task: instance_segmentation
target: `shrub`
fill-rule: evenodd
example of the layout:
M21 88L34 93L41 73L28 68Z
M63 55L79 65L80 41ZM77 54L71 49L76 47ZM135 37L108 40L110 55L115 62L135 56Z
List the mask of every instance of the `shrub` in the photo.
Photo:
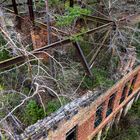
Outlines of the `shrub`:
M48 102L46 106L47 110L46 114L49 115L57 110L61 107L60 101L57 99L53 100L52 100ZM69 100L63 97L60 97L60 99L63 105L67 104L69 101Z
M20 98L19 94L13 93L9 93L7 94L1 95L0 102L1 103L2 103L1 105L0 103L0 108L2 106L3 103L3 105L2 109L0 109L0 118L3 118L6 114L8 109L9 112L11 110L19 104L20 102L21 96Z
M61 106L60 102L56 100L52 100L54 101L49 101L47 104L47 115L49 115L59 109Z
M76 19L82 16L82 14L87 15L91 13L88 9L82 9L81 7L77 6L76 6L73 8L69 7L67 10L67 12L65 12L63 16L57 15L56 14L57 20L57 21L56 25L61 26L68 26Z
M93 78L92 78L88 76L86 76L82 84L81 85L82 88L86 89L90 89L94 88L94 85Z
M134 115L137 116L139 119L140 117L140 99L134 104L133 105L133 110L132 108L129 112L130 117L132 113L133 115L134 113L133 117Z
M39 106L35 100L30 100L25 107L25 109L22 117L21 118L24 122L26 125L30 125L36 123L38 119L39 120L43 118L48 115L49 115L57 110L61 107L60 101L57 99L55 99L50 101L46 104L46 108L47 112L46 110L45 114L43 108ZM69 100L63 97L60 97L61 101L63 104L63 105L69 102Z
M110 131L109 132L107 136L107 140L113 139L116 140L139 140L140 138L140 128L139 124L140 112L140 100L139 100L135 103L134 103L131 109L132 110L129 110L128 114L125 118L121 118L124 120L122 121L120 121L119 128L117 129L113 129Z
M38 106L35 100L30 100L26 106L25 109L23 116L23 118L22 118L24 122L28 125L33 124L44 117L45 115L43 109L44 108L39 107L39 104Z

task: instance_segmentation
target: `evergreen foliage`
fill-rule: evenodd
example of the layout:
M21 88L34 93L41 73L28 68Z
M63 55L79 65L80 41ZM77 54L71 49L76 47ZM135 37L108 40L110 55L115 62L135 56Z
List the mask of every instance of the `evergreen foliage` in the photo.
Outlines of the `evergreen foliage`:
M57 20L57 21L56 25L59 26L68 26L72 24L72 21L73 23L75 19L80 18L84 13L84 15L88 15L92 12L90 10L86 9L82 9L81 7L77 6L76 6L73 8L69 7L66 12L65 12L63 16L57 15L56 14Z
M25 109L23 116L23 119L26 124L32 124L36 122L44 117L44 113L43 108L39 107L39 106L36 102L35 100L30 100L26 106Z

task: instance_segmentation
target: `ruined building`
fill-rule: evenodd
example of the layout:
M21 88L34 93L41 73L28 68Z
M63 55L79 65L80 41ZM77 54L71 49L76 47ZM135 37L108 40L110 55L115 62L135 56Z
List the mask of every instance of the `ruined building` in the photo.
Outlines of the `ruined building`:
M118 7L112 6L109 13L113 17L107 18L101 13L106 13L106 9L102 0L98 0L98 5L94 9L101 11L91 15L84 15L74 24L75 28L71 34L55 28L55 20L50 18L47 22L43 19L48 9L40 15L33 7L33 1L29 0L19 3L15 0L12 1L0 8L0 25L3 29L3 35L9 28L4 26L4 23L11 24L12 22L14 29L15 27L22 41L26 44L33 43L33 50L28 54L20 53L14 57L1 62L0 63L0 69L8 69L13 65L21 64L35 56L42 59L43 62L48 63L49 61L49 55L43 52L49 52L52 56L56 55L51 49L60 47L62 45L63 52L69 51L65 46L73 46L76 48L79 60L86 74L90 76L95 76L91 71L92 66L99 62L99 54L104 45L105 42L114 41L118 46L120 45L118 41L121 37L116 41L111 35L108 37L110 29L114 36L117 34L117 31L125 26L134 26L140 22L140 16L139 1L130 1L125 0L117 3ZM124 117L131 108L134 102L137 102L140 96L140 67L136 60L136 53L135 46L133 46L125 40L124 40L123 44L128 43L127 51L122 51L120 54L121 61L117 69L116 80L111 87L101 90L85 90L84 93L60 108L56 111L48 116L27 127L20 133L16 133L13 137L17 140L95 140L103 140L103 135L106 134L113 125L118 125L121 117ZM89 64L77 40L71 39L73 33L76 37L83 36L86 38L91 38L87 35L93 35L91 39L96 38L101 41L97 49ZM74 7L74 4L79 4L83 8L87 6L83 1L70 1L70 7ZM9 16L9 19L3 15L8 8L13 10L15 17ZM83 21L83 17L90 28L82 33L77 30L86 25ZM26 6L25 11L18 7L24 3ZM41 18L40 22L36 20L35 16ZM102 29L107 29L107 33L103 33ZM112 48L112 55L115 49L109 44ZM120 6L125 6L121 9L117 9ZM58 33L62 35L58 37ZM102 34L105 37L102 39ZM14 49L12 48L13 53L14 55ZM23 11L20 14L19 11ZM24 38L27 41L23 41ZM51 38L51 41L48 39ZM98 60L96 63L95 60Z

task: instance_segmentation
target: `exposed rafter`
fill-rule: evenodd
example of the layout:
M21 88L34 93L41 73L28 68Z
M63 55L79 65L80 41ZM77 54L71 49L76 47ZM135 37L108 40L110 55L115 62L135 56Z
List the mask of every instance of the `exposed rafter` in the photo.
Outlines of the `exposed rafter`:
M134 15L130 15L116 21L117 26L118 25L121 25L122 26L126 24L131 24L135 24L140 22L140 14L132 14ZM21 56L23 55L19 56L0 62L0 69L2 69L7 68L11 66L25 61L25 56ZM49 48L53 48L61 45L67 44L71 42L70 38L66 39L65 39L51 44L35 50L31 52L34 55L36 55L36 53L38 54L37 52L47 51ZM102 29L114 24L115 22L111 21L108 23L103 25L96 28L90 30L84 33L81 33L75 36L81 36L86 34L90 34L100 30L101 29ZM98 18L96 17L91 17L94 18ZM123 24L124 22L125 24Z
M35 55L38 55L39 52L46 51L50 48L54 48L62 45L62 44L64 45L69 43L72 42L70 38L72 37L67 38L69 39L65 39L51 44L43 47L41 48L36 49L33 51L29 53L33 54L31 56ZM26 57L22 55L16 57L0 62L0 69L8 68L9 67L13 65L18 64L22 62L26 61ZM108 23L106 24L105 24L96 28L90 30L83 33L81 33L77 35L75 35L76 37L86 35L84 34L89 34L93 33L102 29L110 26L114 24L112 23ZM29 57L30 57L30 55L28 56Z

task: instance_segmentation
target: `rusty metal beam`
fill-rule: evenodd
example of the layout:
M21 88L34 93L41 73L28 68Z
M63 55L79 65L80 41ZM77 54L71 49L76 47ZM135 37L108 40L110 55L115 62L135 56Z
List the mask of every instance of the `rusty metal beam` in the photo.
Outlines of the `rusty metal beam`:
M135 15L131 15L124 18L116 21L116 24L122 24L127 21L127 23L131 24L135 24L140 22L140 14L133 14ZM64 40L53 43L47 46L45 46L41 48L37 49L31 52L34 54L36 52L41 51L45 51L49 49L49 48L53 48L63 44L63 45L71 42L70 38L66 39L64 39ZM10 59L0 62L0 69L9 67L10 66L19 63L16 61L19 57L19 61L24 58L20 58L23 57L23 56L20 56L13 58L9 60ZM111 23L108 23L104 25L98 27L90 30L84 33L79 34L76 36L80 36L86 34L90 34L99 30L107 27L114 24L114 22L109 22Z
M111 22L115 22L109 19L107 19L100 17L88 15L84 15L83 13L82 17L83 16L87 19L92 20L90 21L95 21L95 20L107 23Z
M0 69L7 68L11 66L12 65L19 64L17 63L23 62L25 61L24 56L20 56L16 57L0 62ZM50 48L52 48L62 45L67 44L71 42L70 38L66 39L65 39L61 41L56 42L51 44L35 50L30 53L35 54L37 52L42 51L46 51ZM131 15L127 17L120 20L116 21L117 24L121 24L125 22L127 19L127 23L129 18L129 24L135 24L140 22L140 15L138 14L134 14L136 15ZM108 23L104 25L98 27L90 30L84 33L79 34L76 36L81 36L86 34L90 34L95 32L99 30L107 27L114 24L114 22L109 22L111 23ZM19 57L19 62L18 60Z
M86 17L87 16L87 18L96 19L99 21L105 21L109 23L109 22L113 22L117 24L118 25L122 26L123 28L123 25L128 25L126 24L131 25L132 25L136 24L140 22L140 13L136 13L138 14L134 14L126 16L115 21L114 21L104 18L93 16L92 16L82 15ZM10 9L5 7L1 7L8 11L13 13L15 12ZM44 24L39 22L40 21L34 21L40 24ZM18 16L23 19L25 19L19 15L16 16Z
M90 69L86 59L82 50L78 42L74 42L73 44L75 47L79 55L83 65L85 69L87 74L91 76L93 76L93 75Z
M98 48L94 55L93 56L90 62L90 70L93 66L94 64L94 60L95 61L97 57L100 52L101 48L102 50L103 45L106 41L108 37L111 30L108 30L106 33L104 38L101 44Z
M40 51L45 51L49 49L49 48L53 48L63 44L63 45L67 44L71 42L71 38L70 40L71 37L67 38L69 39L65 39L51 44L43 47L41 48L39 48L33 51L33 52ZM76 37L82 36L86 34L91 34L102 29L110 26L114 24L111 23L107 23L107 24L100 26L96 28L90 30L83 33L81 33L74 36Z
M64 39L64 40L53 43L49 45L45 46L41 48L35 49L34 51L30 52L34 55L38 54L39 52L46 51L50 48L54 48L62 45L62 44L64 45L72 42L70 38L66 39ZM25 61L26 59L26 57L24 56L19 56L17 57L16 57L0 62L0 69L2 69L7 68L11 66ZM86 33L81 33L75 36L79 37L77 36L82 36L86 34L90 34L100 30L107 27L112 25L112 23L109 23L98 27L85 32ZM19 62L18 60L19 57Z
M16 64L19 64L25 62L25 61L30 59L34 59L33 55L37 57L38 57L39 54L40 56L40 52L34 52L33 54L26 56L21 55L13 58L7 59L9 60L5 60L1 62L0 63L0 70L11 67Z
M26 59L27 57L26 57L22 55L23 56L18 56L4 61L0 62L0 70L6 68L7 68L15 64L16 64L26 61ZM64 39L64 40L53 43L49 45L45 46L41 48L39 48L31 52L33 54L31 55L35 55L37 56L39 52L46 51L50 48L54 48L58 46L64 45L72 42L70 38L70 36L68 39ZM140 13L137 14L128 16L125 18L121 19L117 21L116 20L116 24L125 25L124 23L128 24L132 25L130 24L135 24L139 22L140 22ZM90 34L95 32L98 31L99 31L104 28L108 27L112 25L113 26L115 22L113 21L109 21L109 23L103 25L98 27L85 32L86 33L82 33L75 35L75 37L82 36L86 34ZM28 57L31 58L29 55ZM132 19L134 20L131 20Z
M0 62L0 69L2 69L10 67L14 65L14 64L18 64L19 63L24 62L25 58L24 56L18 56L13 58Z

